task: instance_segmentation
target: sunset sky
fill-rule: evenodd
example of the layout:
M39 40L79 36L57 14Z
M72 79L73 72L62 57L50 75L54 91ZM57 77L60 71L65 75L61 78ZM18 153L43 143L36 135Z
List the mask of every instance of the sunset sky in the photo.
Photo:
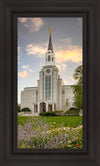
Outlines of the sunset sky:
M52 30L52 34L51 34L54 53L55 53L55 60L56 64L59 69L59 71L60 75L63 80L65 85L70 85L75 84L75 82L73 78L73 74L76 68L81 64L82 64L82 18L65 18L61 17L57 18L32 18L26 17L28 18L18 18L18 103L20 103L20 101L21 91L26 87L32 87L37 86L37 81L39 78L39 72L42 67L44 64L45 54L47 50L49 38L49 28L53 29Z

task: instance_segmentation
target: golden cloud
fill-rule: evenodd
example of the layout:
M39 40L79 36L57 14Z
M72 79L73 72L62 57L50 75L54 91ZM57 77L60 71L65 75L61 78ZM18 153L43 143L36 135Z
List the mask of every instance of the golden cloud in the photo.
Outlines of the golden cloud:
M61 50L55 52L56 60L57 63L60 63L70 61L77 63L77 62L81 62L82 60L82 48L81 48L77 46L72 46L72 48L71 49Z
M27 78L28 77L28 73L25 71L20 71L19 74L20 77L23 78Z

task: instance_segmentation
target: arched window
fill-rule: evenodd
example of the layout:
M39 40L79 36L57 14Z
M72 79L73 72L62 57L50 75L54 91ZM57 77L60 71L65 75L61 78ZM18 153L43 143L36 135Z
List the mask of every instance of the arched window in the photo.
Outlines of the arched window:
M48 57L48 61L50 61L50 54Z

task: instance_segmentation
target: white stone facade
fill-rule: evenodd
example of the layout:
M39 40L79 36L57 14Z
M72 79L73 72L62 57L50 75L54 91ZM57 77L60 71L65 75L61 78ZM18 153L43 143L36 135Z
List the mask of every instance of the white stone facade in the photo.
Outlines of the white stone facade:
M26 107L30 108L33 115L39 115L40 112L50 111L61 110L65 111L69 108L73 106L73 97L74 97L72 89L70 85L63 85L63 80L60 78L59 71L55 64L55 53L54 55L51 39L51 33L50 35L48 49L45 58L45 65L44 65L39 73L38 87L32 87L24 88L24 91L21 92L21 108L25 108ZM66 103L66 98L70 104L69 105L67 109L65 105Z

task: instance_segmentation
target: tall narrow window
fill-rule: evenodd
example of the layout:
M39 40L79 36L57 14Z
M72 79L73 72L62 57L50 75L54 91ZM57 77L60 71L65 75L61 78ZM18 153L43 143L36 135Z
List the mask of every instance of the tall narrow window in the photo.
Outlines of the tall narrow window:
M48 76L46 76L45 79L46 87L45 91L46 95L46 99L48 99Z
M45 83L46 87L45 92L46 99L49 100L51 99L51 76L46 76L45 79Z
M48 61L50 61L50 54L48 57Z
M51 76L49 76L49 99L51 99Z

